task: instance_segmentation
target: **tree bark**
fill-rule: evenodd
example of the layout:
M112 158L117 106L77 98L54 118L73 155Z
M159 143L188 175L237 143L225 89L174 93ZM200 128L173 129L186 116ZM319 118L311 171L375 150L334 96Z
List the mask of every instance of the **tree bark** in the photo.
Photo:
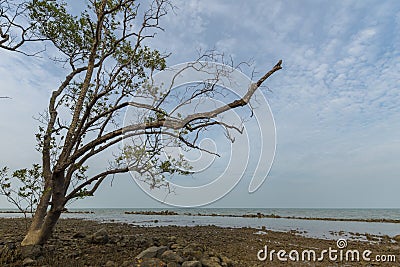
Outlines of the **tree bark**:
M40 199L39 203L33 217L29 230L21 244L22 245L28 245L37 244L39 243L40 235L41 230L46 216L51 196L51 187L49 186L45 186L45 190L43 194Z
M46 214L45 218L40 227L38 223L34 223L33 221L31 227L28 231L24 239L21 243L21 246L37 245L41 245L45 243L50 237L54 230L56 224L61 214L61 211L55 211L49 210Z
M22 246L37 245L41 245L47 242L53 232L57 222L60 216L65 204L64 187L64 177L63 173L57 173L52 175L52 182L53 188L47 186L41 198L37 209L34 215L33 220L27 233L24 239L21 243ZM51 204L51 208L47 211L50 204ZM52 202L50 203L50 198L52 198Z
M67 190L65 187L65 168L59 167L64 165L73 147L74 141L77 133L75 131L79 122L80 116L85 99L95 67L95 61L97 54L97 50L101 40L103 27L103 23L105 16L104 11L108 0L102 0L98 12L98 21L96 29L96 35L90 53L89 59L86 67L78 72L75 70L73 76L68 76L66 82L70 81L69 77L73 78L75 74L86 69L86 73L82 88L78 99L70 126L65 139L64 147L52 172L50 168L50 144L52 131L54 130L54 124L57 117L57 111L55 107L56 97L61 93L64 88L64 83L58 90L53 93L50 103L49 110L51 117L47 128L42 155L43 165L43 173L45 181L45 189L34 215L33 220L27 234L21 244L22 246L44 244L50 237L65 205L66 201L65 194ZM51 209L47 209L51 203Z

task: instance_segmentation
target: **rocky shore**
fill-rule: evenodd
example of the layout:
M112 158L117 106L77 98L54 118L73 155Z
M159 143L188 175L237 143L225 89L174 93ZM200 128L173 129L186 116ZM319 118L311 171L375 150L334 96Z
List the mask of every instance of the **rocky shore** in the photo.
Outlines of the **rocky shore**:
M397 255L397 261L378 264L362 260L358 262L343 262L339 260L331 260L327 257L320 261L279 261L275 253L273 260L260 261L256 255L267 246L270 251L314 250L318 253L330 247L338 249L336 240L327 240L307 238L300 235L296 231L282 232L274 232L263 229L241 228L222 228L214 226L179 227L175 226L159 227L141 227L116 223L102 223L73 219L63 219L58 223L55 233L46 245L20 248L19 245L26 230L26 222L22 219L0 219L0 266L106 266L179 267L266 266L400 266L400 237L372 236L369 242L364 242L348 240L347 248L360 251L369 250L375 255Z

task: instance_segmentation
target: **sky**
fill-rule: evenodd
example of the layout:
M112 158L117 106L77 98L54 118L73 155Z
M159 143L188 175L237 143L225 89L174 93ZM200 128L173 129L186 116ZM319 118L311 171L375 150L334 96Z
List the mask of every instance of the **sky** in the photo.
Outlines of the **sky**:
M277 1L180 0L173 1L176 8L160 21L165 31L159 32L149 45L171 55L166 62L170 65L190 61L196 58L199 50L213 49L231 56L235 62L249 61L253 63L256 79L271 68L279 59L283 60L283 69L273 75L261 90L270 105L276 127L276 148L275 159L267 179L255 193L248 193L248 186L252 176L247 174L227 196L209 205L213 207L360 208L400 208L400 163L400 1ZM59 68L52 67L48 59L27 58L22 55L0 51L0 95L10 95L11 99L0 99L0 166L7 166L11 169L23 168L40 161L40 156L35 150L35 135L38 124L33 117L45 110L50 92L61 82L63 71ZM164 207L140 189L129 175L122 175L111 184L108 180L101 186L95 197L73 203L72 207ZM0 198L0 207L11 207L4 198Z

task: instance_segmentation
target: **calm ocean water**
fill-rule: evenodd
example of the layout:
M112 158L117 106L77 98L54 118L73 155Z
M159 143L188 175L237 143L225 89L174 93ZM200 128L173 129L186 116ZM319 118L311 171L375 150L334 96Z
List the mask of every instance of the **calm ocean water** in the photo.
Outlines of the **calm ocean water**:
M295 230L306 236L330 239L336 239L339 237L365 239L365 233L377 235L386 235L393 236L400 233L400 223L394 223L359 222L347 221L332 221L310 220L275 218L254 218L232 217L204 216L192 216L184 215L185 213L198 214L213 214L238 215L262 213L267 215L272 214L284 217L292 216L297 217L322 218L353 219L389 219L400 220L400 209L309 209L267 208L170 208L169 210L179 213L179 215L151 215L125 214L126 211L163 211L167 208L122 208L120 209L70 209L70 211L88 211L95 212L90 214L76 213L67 213L62 215L63 218L78 218L106 222L120 222L143 226L154 226L175 225L184 226L207 225L214 225L224 227L246 227L259 228L264 227L269 230L280 231L286 231ZM0 217L19 217L23 214L7 214L1 213ZM355 236L350 233L359 233L363 235Z

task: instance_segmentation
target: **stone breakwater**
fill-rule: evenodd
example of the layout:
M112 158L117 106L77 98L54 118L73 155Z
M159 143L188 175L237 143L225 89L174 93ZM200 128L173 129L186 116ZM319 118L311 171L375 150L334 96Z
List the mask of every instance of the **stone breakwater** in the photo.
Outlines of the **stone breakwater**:
M172 211L166 210L164 211L127 211L123 212L126 214L130 214L147 215L179 215L179 213Z
M282 216L274 214L262 214L264 213L248 214L237 215L233 214L203 213L184 213L180 214L173 211L166 210L164 211L126 211L125 214L151 215L174 215L197 216L203 216L220 217L253 218L275 218L290 219L311 220L334 221L339 221L362 222L367 222L390 223L400 223L400 220L396 219L372 218L368 219L356 218L339 218L321 217L323 218L317 217L310 217L288 216Z

